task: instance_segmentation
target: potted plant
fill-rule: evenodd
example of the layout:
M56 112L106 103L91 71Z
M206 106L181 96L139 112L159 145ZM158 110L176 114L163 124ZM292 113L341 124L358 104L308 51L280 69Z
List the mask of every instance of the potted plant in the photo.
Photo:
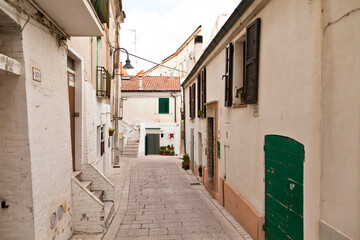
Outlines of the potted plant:
M174 147L172 143L171 146L168 147L169 150L174 150Z
M165 150L160 150L160 155L164 155L165 154Z
M170 150L170 155L173 156L175 155L175 151L174 150Z
M202 117L202 112L201 108L198 112L198 116L201 117Z
M160 152L161 150L165 151L166 150L166 146L160 146Z
M166 150L165 153L165 155L168 155L166 156L170 155L170 150Z
M245 93L244 92L244 87L240 87L242 88L238 88L236 91L236 98L240 98L241 104L244 104Z
M170 145L167 145L167 149L170 150Z
M181 159L183 159L182 163L182 167L186 170L188 170L190 165L190 159L188 154L184 154L183 158Z
M202 166L200 165L198 169L199 176L202 177Z
M109 130L109 136L113 136L113 135L115 131L115 129L114 129L110 127L109 126L108 132Z

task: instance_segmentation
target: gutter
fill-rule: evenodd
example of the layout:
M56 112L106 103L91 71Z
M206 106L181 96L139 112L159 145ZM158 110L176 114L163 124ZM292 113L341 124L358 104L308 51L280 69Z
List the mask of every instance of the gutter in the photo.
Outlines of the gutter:
M210 43L197 62L191 71L188 75L185 80L181 85L184 89L185 86L200 68L207 58L214 50L218 44L222 41L225 36L234 25L236 22L245 12L255 0L242 0L217 34Z

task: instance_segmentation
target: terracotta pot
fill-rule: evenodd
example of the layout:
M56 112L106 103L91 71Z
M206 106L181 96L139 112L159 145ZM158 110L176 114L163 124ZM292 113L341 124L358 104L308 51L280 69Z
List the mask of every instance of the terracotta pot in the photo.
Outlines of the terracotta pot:
M109 136L113 136L114 132L115 131L109 131Z

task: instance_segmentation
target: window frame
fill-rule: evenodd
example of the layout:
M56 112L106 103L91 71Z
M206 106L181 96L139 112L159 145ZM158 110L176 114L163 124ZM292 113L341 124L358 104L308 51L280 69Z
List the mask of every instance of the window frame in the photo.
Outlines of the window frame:
M158 113L161 114L170 114L170 99L168 98L158 98ZM163 105L165 100L167 100L167 112L160 111L160 110L164 110L164 105L161 109L161 102L164 102L162 103Z

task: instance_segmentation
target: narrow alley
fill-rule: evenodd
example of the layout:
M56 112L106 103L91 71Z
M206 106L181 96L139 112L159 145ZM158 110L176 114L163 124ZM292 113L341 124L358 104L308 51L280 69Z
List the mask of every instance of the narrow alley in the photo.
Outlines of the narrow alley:
M211 198L202 185L191 185L191 183L199 183L198 179L189 171L186 171L181 168L181 161L179 156L173 157L148 156L137 158L123 158L121 164L121 168L116 169L111 180L115 183L116 193L116 214L104 238L105 240L110 239L234 239L238 240L243 239L252 239L245 231L227 212L221 205Z

